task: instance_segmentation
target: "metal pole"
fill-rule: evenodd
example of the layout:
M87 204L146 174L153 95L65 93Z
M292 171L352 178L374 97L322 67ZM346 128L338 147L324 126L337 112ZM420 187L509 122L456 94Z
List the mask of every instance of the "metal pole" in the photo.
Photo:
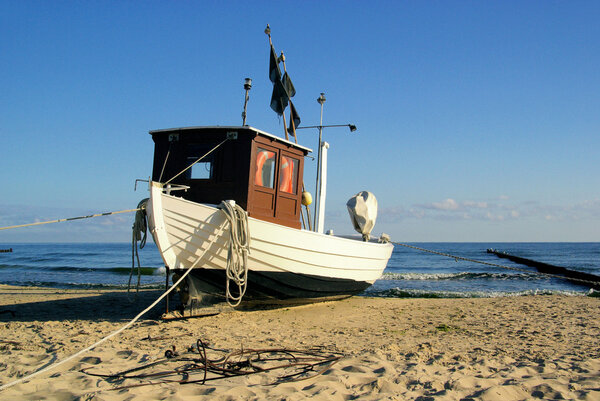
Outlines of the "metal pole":
M247 105L249 100L249 91L251 88L252 84L252 80L249 78L245 78L244 88L245 90L245 96L244 107L242 115L243 119L243 124L241 125L245 126L246 124L246 120L247 112L246 114L247 109Z
M317 224L317 215L319 207L319 197L320 193L319 188L319 184L321 172L321 152L323 121L323 105L326 100L324 92L323 94L322 92L317 100L321 107L320 114L319 137L318 149L317 168L316 182L315 193L315 202L314 223L314 229L316 232Z
M296 130L303 129L316 128L320 128L320 127L324 128L331 127L349 127L350 131L352 132L356 131L356 126L352 124L335 124L333 125L324 125L308 126L296 127Z

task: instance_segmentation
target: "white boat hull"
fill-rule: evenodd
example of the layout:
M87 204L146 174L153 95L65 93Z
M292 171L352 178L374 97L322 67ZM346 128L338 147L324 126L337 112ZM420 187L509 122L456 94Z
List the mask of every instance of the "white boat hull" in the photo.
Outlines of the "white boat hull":
M244 299L273 298L277 299L329 297L339 295L349 295L361 292L381 276L393 249L393 245L362 241L291 228L249 217L248 222L251 240L248 261L248 285ZM173 270L186 270L194 265L192 275L195 287L206 293L224 294L229 232L228 224L222 211L215 207L190 201L164 193L161 184L152 182L151 187L151 197L147 208L150 230L166 265Z

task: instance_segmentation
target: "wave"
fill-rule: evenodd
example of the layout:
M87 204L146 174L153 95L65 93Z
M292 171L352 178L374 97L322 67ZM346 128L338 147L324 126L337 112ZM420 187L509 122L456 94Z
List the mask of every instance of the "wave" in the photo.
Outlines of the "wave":
M3 284L25 287L45 287L67 289L116 289L121 290L129 288L127 284L117 284L95 283L77 283L46 281L5 281ZM148 284L142 284L138 287L141 289L164 289L164 283L152 283ZM135 290L136 286L132 284L130 289Z
M20 268L24 267L22 265L6 264L0 264L0 269L7 269L16 268Z
M102 258L107 256L107 253L87 252L50 252L52 253L35 254L13 255L11 259L15 261L26 263L35 263L54 262L58 262L66 260L75 259L87 260L97 258Z
M429 280L433 281L438 280L472 280L476 279L497 280L530 280L539 279L541 275L534 273L479 273L458 272L454 273L384 273L379 280Z
M46 255L44 256L23 256L13 257L12 260L14 261L28 263L54 262L55 262L63 260L65 259L59 256L54 257Z
M58 258L81 257L85 257L104 256L107 254L102 252L79 251L56 251L52 252L43 252L44 257Z
M380 291L368 290L361 295L373 297L398 298L485 298L508 297L539 295L554 295L581 296L600 297L600 292L592 289L586 292L582 292L563 290L525 290L512 292L494 291L469 291L463 292L441 291L430 291L414 289L415 290L395 288L393 289L379 290Z
M68 266L45 267L11 264L0 264L0 269L21 269L31 271L37 270L38 271L67 272L80 272L109 273L120 275L129 275L131 271L131 267L115 267L103 268ZM164 266L162 267L141 267L140 274L144 276L163 275L163 277L166 273ZM132 270L134 275L138 275L138 270L137 267Z
M128 275L131 273L132 269L131 267L122 267L100 268L76 267L53 267L44 270L64 272L90 272L105 273L107 272L122 275ZM140 267L140 274L146 276L165 274L165 268L144 267ZM133 275L138 275L138 267L133 268Z

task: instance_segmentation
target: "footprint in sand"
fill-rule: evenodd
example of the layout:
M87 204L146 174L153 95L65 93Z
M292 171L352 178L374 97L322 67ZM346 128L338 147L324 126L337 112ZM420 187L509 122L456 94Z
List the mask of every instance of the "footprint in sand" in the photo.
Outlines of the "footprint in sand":
M95 365L99 364L102 362L101 358L92 356L88 356L81 359L80 362L85 363L87 363Z

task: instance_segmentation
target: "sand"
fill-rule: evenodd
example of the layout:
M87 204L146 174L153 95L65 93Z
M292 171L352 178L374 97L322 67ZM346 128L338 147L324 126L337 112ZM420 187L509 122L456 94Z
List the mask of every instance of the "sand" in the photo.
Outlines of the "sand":
M600 400L600 298L557 296L522 296L484 299L396 299L353 297L345 300L277 309L238 311L225 308L217 315L194 319L165 321L158 319L166 307L162 303L129 329L70 362L0 392L0 399L105 400L153 399L240 400L250 399L297 400L308 398L319 400L471 400L575 399L580 400ZM129 293L111 291L63 290L0 286L0 383L5 384L66 358L119 328L159 296L160 291L143 291L135 301ZM85 367L96 373L115 373L164 359L165 350L173 348L182 355L199 338L216 348L232 350L263 348L307 349L317 347L344 355L337 363L324 368L322 374L300 381L275 384L282 372L275 371L194 384L164 383L160 380L130 379L111 380L81 373Z

